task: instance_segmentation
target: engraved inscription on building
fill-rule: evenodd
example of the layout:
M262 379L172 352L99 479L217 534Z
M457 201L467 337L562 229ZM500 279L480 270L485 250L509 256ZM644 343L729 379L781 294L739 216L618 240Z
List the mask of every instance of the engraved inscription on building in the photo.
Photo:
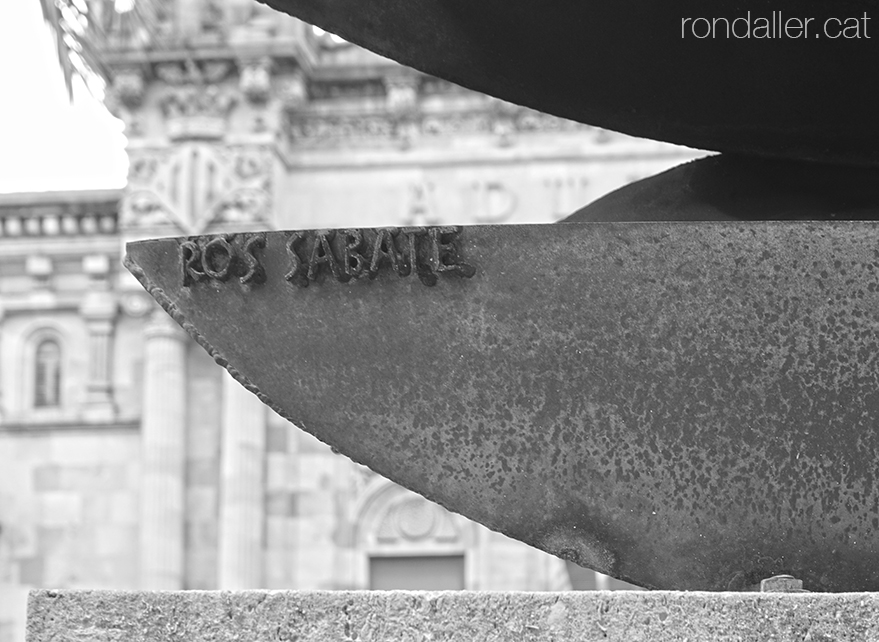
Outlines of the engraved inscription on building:
M421 227L295 231L286 233L284 244L286 252L287 268L283 276L290 283L301 287L328 281L348 282L354 279L373 279L382 272L419 279L425 285L434 286L441 274L471 278L476 269L462 259L459 244L462 228L455 226ZM183 285L189 287L203 281L224 282L236 277L242 285L251 286L265 282L267 275L261 256L266 247L266 233L246 233L191 238L180 242L180 256Z

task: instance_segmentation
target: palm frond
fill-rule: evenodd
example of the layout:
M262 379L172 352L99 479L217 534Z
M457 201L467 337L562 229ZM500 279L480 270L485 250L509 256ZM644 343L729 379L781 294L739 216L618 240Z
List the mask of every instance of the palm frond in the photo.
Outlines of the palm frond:
M144 48L153 46L153 37L160 22L166 19L165 0L128 0L124 3L118 0L40 0L44 20L54 35L58 62L63 74L68 96L72 101L72 86L74 77L80 77L89 88L95 87L95 79L107 80L108 74L104 58L108 48Z
M44 21L50 28L54 35L55 45L59 66L61 68L69 98L72 102L72 82L74 71L68 45L65 40L66 30L63 23L63 18L60 11L56 5L54 0L40 0L41 7Z

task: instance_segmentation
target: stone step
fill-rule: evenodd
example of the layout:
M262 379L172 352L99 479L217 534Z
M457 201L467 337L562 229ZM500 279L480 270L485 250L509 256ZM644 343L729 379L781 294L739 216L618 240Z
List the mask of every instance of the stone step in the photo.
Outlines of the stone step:
M640 641L661 642L666 640L707 642L711 640L809 642L879 639L879 593L730 593L645 591L541 593L515 592L302 591L170 592L35 590L29 595L27 642L392 642L490 641L495 642Z

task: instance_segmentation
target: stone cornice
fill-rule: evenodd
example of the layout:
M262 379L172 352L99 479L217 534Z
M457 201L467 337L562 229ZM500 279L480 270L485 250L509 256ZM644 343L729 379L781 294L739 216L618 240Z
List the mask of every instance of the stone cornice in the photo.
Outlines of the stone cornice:
M426 109L419 101L418 96L408 93L404 88L391 104L374 107L338 109L302 109L288 112L285 127L290 144L295 148L309 149L342 147L349 148L394 145L406 148L413 146L417 142L429 145L432 140L442 140L452 136L489 136L501 147L513 144L515 137L538 133L575 132L594 138L597 143L609 142L620 136L601 129L555 117L517 106L500 107L488 101L462 108L455 107Z
M30 237L64 237L88 235L112 235L116 233L119 203L122 193L116 190L0 195L0 239Z
M123 194L123 189L107 189L103 190L74 190L39 192L20 192L0 194L0 210L12 207L38 207L59 205L72 207L84 205L91 207L98 204L117 203Z

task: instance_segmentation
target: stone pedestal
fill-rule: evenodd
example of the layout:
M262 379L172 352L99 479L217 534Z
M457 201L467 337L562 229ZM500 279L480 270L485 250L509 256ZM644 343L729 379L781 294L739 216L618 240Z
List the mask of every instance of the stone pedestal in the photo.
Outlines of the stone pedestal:
M245 389L228 374L223 372L223 387L222 437L218 582L222 589L243 589L260 587L262 579L264 516L264 477L266 409L256 396Z
M390 640L530 642L633 642L694 641L781 642L867 640L879 639L879 594L644 592L493 593L487 592L185 592L155 593L95 591L33 591L30 596L28 612L28 642L50 642L54 640L84 640L158 642L231 642L235 640L322 642L333 640L357 640L361 642L386 642Z
M147 589L178 589L183 587L184 567L184 515L185 425L186 417L185 394L185 333L162 309L153 314L146 331L142 433L142 475L140 533L140 584Z

